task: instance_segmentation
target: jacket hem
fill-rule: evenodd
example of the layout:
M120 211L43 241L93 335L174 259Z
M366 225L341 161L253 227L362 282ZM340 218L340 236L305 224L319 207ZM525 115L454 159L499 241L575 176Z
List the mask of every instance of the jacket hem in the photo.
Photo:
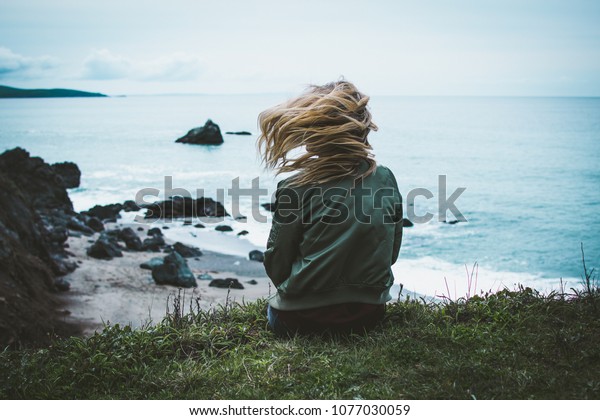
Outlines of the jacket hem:
M295 310L310 309L344 303L355 303L384 304L393 298L389 293L391 286L382 290L380 287L362 287L358 286L352 287L346 285L343 287L311 293L304 293L300 296L292 296L279 292L269 298L268 303L274 308L280 310Z

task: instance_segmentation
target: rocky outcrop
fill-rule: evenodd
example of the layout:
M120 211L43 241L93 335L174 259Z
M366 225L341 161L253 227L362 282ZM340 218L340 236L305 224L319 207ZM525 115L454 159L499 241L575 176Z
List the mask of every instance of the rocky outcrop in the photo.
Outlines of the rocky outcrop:
M66 255L64 244L71 229L75 227L85 231L85 221L76 214L66 191L64 178L39 157L31 157L27 151L21 148L16 148L0 154L0 346L39 343L48 342L52 333L63 334L74 333L73 327L64 323L57 314L58 302L55 295L59 288L63 290L67 287L55 281L55 276L65 274L77 266L73 263L65 260Z
M221 203L210 198L203 197L195 199L188 197L183 197L177 196L170 199L143 206L147 211L144 217L147 219L171 221L176 218L220 217L229 216L224 207Z
M80 186L81 172L76 164L71 162L63 162L61 163L56 163L51 166L54 172L59 175L62 180L62 184L64 188L77 188Z
M88 210L80 213L91 217L95 217L103 221L116 221L116 219L120 217L119 213L123 210L123 205L119 203L103 205L96 205Z
M187 288L192 287L197 287L197 283L195 277L189 268L185 259L175 251L163 258L163 264L152 266L152 276L157 285L170 285Z
M200 145L218 145L223 143L223 138L219 126L210 119L206 121L205 126L193 128L184 136L176 140L177 143L182 143Z

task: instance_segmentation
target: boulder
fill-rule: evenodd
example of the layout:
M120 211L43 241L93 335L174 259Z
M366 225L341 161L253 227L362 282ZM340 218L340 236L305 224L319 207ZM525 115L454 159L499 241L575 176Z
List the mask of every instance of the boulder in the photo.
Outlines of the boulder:
M141 208L135 201L131 200L126 200L122 205L122 207L123 211L128 212L132 212L141 210Z
M122 257L123 255L119 246L115 238L110 235L106 233L101 233L100 237L96 241L92 246L88 248L87 255L94 258L110 260L116 257Z
M210 287L224 288L231 289L244 289L244 286L240 283L238 279L234 278L228 278L224 279L216 279L212 280L209 284Z
M186 219L204 217L220 217L229 216L224 207L221 203L210 198L201 197L196 199L189 197L174 196L170 199L143 206L147 211L144 217L147 219L170 221L176 218L182 218Z
M61 179L61 183L64 188L77 188L80 186L81 172L76 164L71 162L54 163L51 166L55 173L59 175Z
M126 245L128 249L136 251L142 251L143 247L142 242L138 236L133 230L132 228L128 227L121 230L118 236L119 239L123 241Z
M257 250L253 250L249 252L249 259L252 261L264 262L264 253L261 251Z
M404 218L403 217L402 222L403 227L412 227L414 226L413 222L408 219Z
M250 233L246 230L244 230L240 231L238 234L237 232L237 236L244 236L249 234Z
M233 231L233 228L227 225L218 225L220 226L216 226L215 229L216 231L225 232L229 232Z
M119 203L114 204L102 205L97 205L86 211L81 213L91 217L95 217L103 221L110 221L115 220L120 217L119 212L123 209L123 205Z
M165 241L162 235L158 236L159 235L156 235L149 238L144 239L143 243L142 244L142 250L146 251L159 252L161 247L165 245Z
M187 246L179 242L177 242L173 245L173 249L183 257L186 258L194 257L198 257L203 255L201 251L198 248L192 247Z
M147 233L148 236L163 236L161 229L157 227L156 227L148 230Z
M163 264L152 267L152 276L156 284L162 285L164 284L187 288L190 287L196 287L197 283L195 277L189 268L185 259L175 251L163 258Z
M198 223L193 226L196 228L205 228L205 226L203 224L199 223Z
M100 232L104 230L104 225L100 219L96 217L91 217L87 216L85 220L86 225L94 231L96 232Z
M191 129L186 135L176 140L176 143L181 143L201 145L218 145L223 143L223 138L219 126L209 119L208 119L204 126Z

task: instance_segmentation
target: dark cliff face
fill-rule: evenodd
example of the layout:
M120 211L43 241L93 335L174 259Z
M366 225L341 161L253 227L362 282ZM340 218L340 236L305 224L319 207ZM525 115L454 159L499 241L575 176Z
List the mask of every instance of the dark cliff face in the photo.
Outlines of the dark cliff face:
M67 328L58 320L54 281L55 276L69 271L62 261L64 254L64 243L68 236L65 220L75 215L72 204L64 187L64 181L53 169L40 158L32 158L24 149L16 148L0 155L0 346L47 342L50 333Z

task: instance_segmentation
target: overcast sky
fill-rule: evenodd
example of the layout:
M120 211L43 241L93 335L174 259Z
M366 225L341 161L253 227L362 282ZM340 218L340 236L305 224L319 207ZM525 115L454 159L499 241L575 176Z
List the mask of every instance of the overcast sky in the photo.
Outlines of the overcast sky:
M600 96L600 0L486 0L342 1L320 0L316 1L138 0L0 0L0 84L22 87L66 87L115 94L296 92L309 83L323 83L344 76L369 94L434 95L550 95Z

